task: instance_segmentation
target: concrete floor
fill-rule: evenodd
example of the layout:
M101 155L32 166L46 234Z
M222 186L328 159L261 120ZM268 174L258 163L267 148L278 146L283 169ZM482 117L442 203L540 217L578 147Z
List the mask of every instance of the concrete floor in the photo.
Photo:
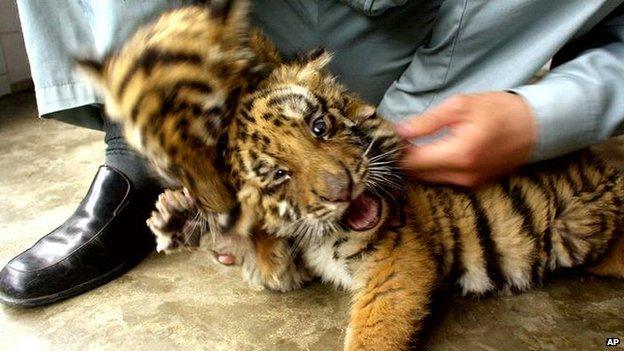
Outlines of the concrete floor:
M154 254L138 267L118 280L81 296L48 307L23 310L0 306L0 350L145 350L188 349L225 350L340 350L348 301L345 294L319 283L301 291L283 294L251 289L240 280L238 269L214 265L207 253L196 253L167 256ZM441 302L442 308L430 334L426 350L604 350L606 337L624 337L624 282L575 275L552 279L541 289L513 297L478 299L448 298ZM63 221L72 211L86 191L97 166L102 163L102 133L73 127L55 121L37 120L33 94L22 94L0 99L0 266ZM608 153L622 155L622 148L610 146Z

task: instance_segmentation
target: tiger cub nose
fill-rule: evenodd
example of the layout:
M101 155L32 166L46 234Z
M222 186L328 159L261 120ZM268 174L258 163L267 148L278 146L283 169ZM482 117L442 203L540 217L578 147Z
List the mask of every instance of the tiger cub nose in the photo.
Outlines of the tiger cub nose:
M336 202L346 202L351 200L352 190L351 181L350 177L346 174L341 174L337 175L329 173L325 173L323 177L325 181L327 193L326 191L325 201Z

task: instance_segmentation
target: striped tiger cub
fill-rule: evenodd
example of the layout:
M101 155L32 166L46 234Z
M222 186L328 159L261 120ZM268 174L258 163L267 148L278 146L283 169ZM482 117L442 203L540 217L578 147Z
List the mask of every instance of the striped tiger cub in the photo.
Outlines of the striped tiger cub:
M161 171L178 181L183 188L170 190L161 196L151 223L163 250L192 243L188 236L195 229L195 239L209 229L222 228L232 212L250 229L251 239L240 244L247 265L245 278L278 290L295 289L315 276L350 291L353 297L344 350L405 350L416 342L434 294L449 281L466 294L522 291L540 284L548 272L564 267L584 268L594 273L624 278L624 250L622 205L624 185L619 173L587 151L528 168L512 177L471 191L407 181L396 167L403 142L394 134L391 124L376 114L375 110L344 89L325 69L331 58L325 52L316 52L307 59L283 64L267 41L248 32L245 1L222 1L168 12L154 23L139 30L121 49L100 63L83 59L78 65L106 95L106 108L112 118L123 123L130 142L149 157Z
M351 292L353 297L344 350L405 350L416 344L434 294L449 283L465 294L520 292L539 285L549 272L565 267L585 269L596 274L624 278L624 208L624 181L619 172L586 150L557 160L530 166L515 175L474 190L432 185L406 180L396 166L402 145L389 123L376 114L374 109L346 91L324 69L330 58L321 52L306 62L295 62L278 67L252 94L244 97L228 128L227 169L241 209L256 219L258 230L270 237L286 238L292 253L288 278L301 272L299 279L315 276Z

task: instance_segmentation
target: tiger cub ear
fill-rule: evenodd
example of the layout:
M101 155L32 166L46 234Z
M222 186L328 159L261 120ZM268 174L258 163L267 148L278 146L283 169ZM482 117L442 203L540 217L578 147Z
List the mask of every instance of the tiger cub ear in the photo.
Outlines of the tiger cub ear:
M312 50L307 53L304 57L302 61L304 61L306 67L315 71L320 71L324 69L330 62L333 56L323 47L319 47Z
M213 18L222 20L224 22L227 20L231 13L232 9L232 4L233 0L211 0L207 1L201 1L208 7L211 17Z
M373 106L366 104L360 104L362 105L356 107L352 114L353 118L357 121L362 121L376 117L376 108Z
M356 97L349 95L344 95L344 110L346 113L347 118L355 122L360 122L377 117L376 108L373 106L365 103Z
M247 23L248 5L248 0L197 0L193 3L197 5L204 6L207 8L211 18L218 21L222 22L223 24L235 26L240 26Z
M107 87L106 80L105 67L103 62L92 59L86 58L74 58L74 62L76 70L80 76L86 79L88 83L89 83L100 92L103 93Z

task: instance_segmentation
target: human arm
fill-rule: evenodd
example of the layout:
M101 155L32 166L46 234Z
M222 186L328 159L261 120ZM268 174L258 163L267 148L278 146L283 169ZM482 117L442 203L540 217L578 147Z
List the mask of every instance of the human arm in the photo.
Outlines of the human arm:
M398 131L407 139L419 138L435 121L435 130L448 128L451 136L428 145L408 148L405 167L417 176L427 180L465 185L474 185L513 170L523 163L551 158L600 141L619 131L619 127L624 116L624 50L622 18L616 18L594 26L592 30L581 37L594 46L578 50L576 56L555 69L540 82L530 85L526 84L532 74L558 50L557 41L563 40L558 37L578 32L579 23L569 25L563 14L560 22L547 21L551 31L540 22L530 23L530 11L547 4L534 4L527 7L525 15L510 2L510 9L527 22L523 31L506 28L503 23L496 20L501 14L486 6L476 9L466 8L461 13L466 23L455 33L456 40L446 39L425 51L417 51L413 63L399 80L389 90L380 107L381 113L397 120L413 111L412 116L434 105L422 115L407 119L413 130L398 127ZM544 7L542 18L557 17L556 9L563 13L577 13L589 28L591 21L598 21L595 12L579 13L587 7L572 1L559 4L550 14ZM446 120L433 118L437 109L448 110L458 99L447 100L460 92L469 93L461 99L464 112L469 109L472 113ZM473 135L458 127L458 120L469 120L487 135L480 137L478 146ZM431 160L442 145L448 149L444 159ZM474 94L470 92L499 90L498 94ZM453 13L443 9L442 16L453 18ZM450 180L448 170L452 165L456 170ZM524 121L526 128L520 128L519 121ZM447 22L445 31L453 31ZM512 90L518 95L502 92ZM423 177L423 168L428 171Z

